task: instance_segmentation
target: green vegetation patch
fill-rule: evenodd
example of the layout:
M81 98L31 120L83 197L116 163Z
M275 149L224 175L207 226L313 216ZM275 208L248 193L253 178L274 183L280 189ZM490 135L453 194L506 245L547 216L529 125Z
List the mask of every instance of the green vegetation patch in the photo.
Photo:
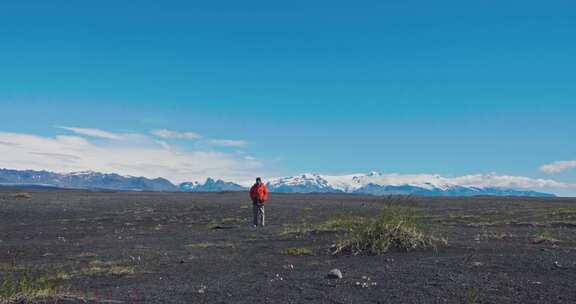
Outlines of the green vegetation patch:
M117 276L132 275L136 273L134 266L126 264L115 262L104 262L100 260L94 260L89 263L87 267L82 268L79 275L84 276L97 276L101 275L108 276L108 275Z
M29 193L25 192L21 192L13 194L13 198L22 199L31 199L32 197L33 196Z
M186 248L193 249L197 249L216 248L231 248L235 247L234 244L227 242L214 243L208 242L202 242L200 243L194 243L185 245Z
M19 275L11 274L6 275L4 272L2 280L0 278L0 303L27 303L41 299L53 298L58 294L61 281L58 277L40 276L35 276L27 274L18 276Z
M298 256L310 256L314 255L313 251L311 249L302 247L292 247L282 250L281 254L285 255Z
M380 215L374 219L368 219L364 221L359 225L355 226L343 237L338 241L333 252L335 254L348 253L356 255L360 254L377 255L385 253L392 249L403 251L408 251L416 249L436 248L447 243L445 239L436 237L427 232L424 226L418 223L418 217L414 208L394 205L384 209Z
M501 226L514 225L526 225L542 227L576 227L576 208L572 207L554 208L545 207L545 208L540 207L538 208L520 208L516 209L500 208L484 208L474 211L474 213L465 213L462 211L452 212L445 218L439 218L435 221L449 224L462 224L474 227Z
M320 223L311 223L307 221L303 216L297 225L289 225L285 227L283 234L300 234L302 235L310 233L333 232L348 232L352 230L356 227L364 224L367 219L364 217L348 215L340 215L331 218L324 222Z
M559 241L558 236L552 231L548 229L546 229L537 234L531 239L532 243L537 244L557 244Z
M318 231L326 231L345 232L349 232L363 225L369 220L364 217L356 216L338 216L333 218L332 218L325 222L315 226L314 229Z

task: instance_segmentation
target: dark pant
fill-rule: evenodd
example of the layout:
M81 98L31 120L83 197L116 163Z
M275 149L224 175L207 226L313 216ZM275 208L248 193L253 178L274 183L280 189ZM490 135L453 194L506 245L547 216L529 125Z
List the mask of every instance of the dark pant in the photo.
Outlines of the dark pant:
M253 203L253 224L258 227L259 223L261 227L265 225L265 211L264 204L260 202L255 202L257 203Z

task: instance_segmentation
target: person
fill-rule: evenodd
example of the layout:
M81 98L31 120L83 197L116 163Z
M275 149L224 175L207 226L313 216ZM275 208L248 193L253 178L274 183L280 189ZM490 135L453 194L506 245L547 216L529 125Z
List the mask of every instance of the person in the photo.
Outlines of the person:
M263 227L265 224L265 209L264 207L265 203L268 199L268 193L266 188L260 177L258 177L255 184L251 187L250 192L250 197L253 203L253 227L257 227L259 225Z

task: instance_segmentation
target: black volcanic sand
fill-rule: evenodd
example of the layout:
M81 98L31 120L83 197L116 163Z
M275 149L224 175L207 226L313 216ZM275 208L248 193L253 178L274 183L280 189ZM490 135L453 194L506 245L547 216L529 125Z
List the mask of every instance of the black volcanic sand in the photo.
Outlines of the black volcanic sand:
M412 198L401 203L415 206L426 216L423 220L430 229L448 239L449 246L435 250L389 253L382 256L331 256L329 249L339 236L338 232L289 233L294 229L305 225L312 226L339 215L375 216L385 205L384 199L377 197L333 194L295 195L272 194L267 209L268 226L264 229L250 229L251 210L246 193L129 193L52 190L30 190L31 198L18 198L13 195L23 190L5 188L0 190L0 269L3 277L26 272L38 276L59 276L61 293L59 303L576 303L576 199L496 198ZM287 256L280 252L289 247L303 247L313 250L314 256ZM343 280L332 280L324 277L333 267L342 270ZM542 240L534 238L540 235L547 236Z

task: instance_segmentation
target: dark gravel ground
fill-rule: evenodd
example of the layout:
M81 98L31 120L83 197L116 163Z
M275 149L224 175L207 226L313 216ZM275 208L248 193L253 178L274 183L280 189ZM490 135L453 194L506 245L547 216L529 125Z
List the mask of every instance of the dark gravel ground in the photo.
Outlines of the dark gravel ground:
M576 199L501 198L497 197L465 198L413 198L404 200L402 204L412 205L421 210L427 227L448 239L448 246L434 251L392 252L382 256L333 256L327 251L338 238L338 232L287 233L297 227L312 226L339 215L375 216L386 206L385 200L377 197L333 194L289 195L272 194L267 210L268 227L254 230L249 227L251 212L246 193L129 193L52 190L28 190L32 198L18 198L13 195L23 190L2 188L0 192L0 268L3 279L24 272L40 276L56 276L61 278L59 303L576 303ZM280 253L288 247L302 247L313 250L313 256L288 256ZM333 267L342 270L343 279L331 280L324 277Z

